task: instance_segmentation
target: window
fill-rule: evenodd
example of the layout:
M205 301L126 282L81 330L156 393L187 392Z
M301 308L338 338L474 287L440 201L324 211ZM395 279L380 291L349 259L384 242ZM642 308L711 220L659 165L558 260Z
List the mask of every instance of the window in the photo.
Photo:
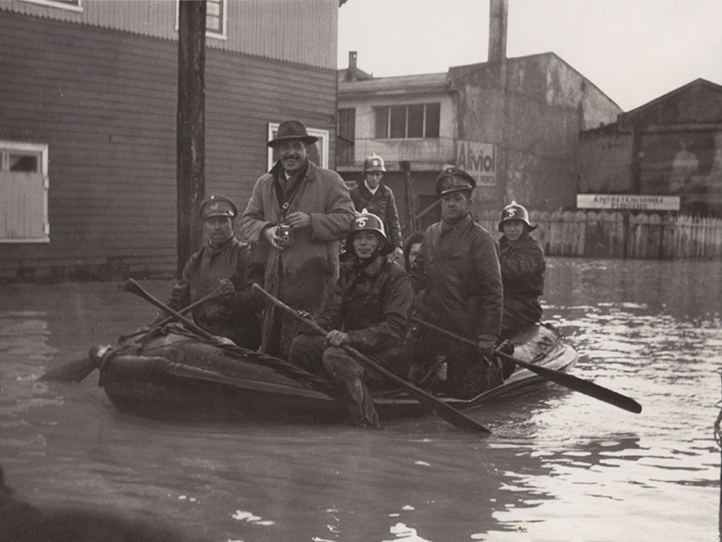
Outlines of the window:
M206 35L209 36L226 38L226 0L206 0Z
M47 164L48 149L47 145L6 142L0 141L0 218L0 242L5 243L34 242L49 242L48 205L47 199L48 187Z
M375 137L379 139L431 138L439 138L440 112L440 103L431 103L429 104L417 104L379 107L375 109L376 114Z
M24 0L33 3L43 5L50 7L59 8L74 11L82 11L81 0Z
M309 159L321 168L328 168L329 160L328 154L329 152L329 131L325 130L315 129L307 127L307 133L311 136L316 136L318 140L311 148ZM279 159L272 147L268 147L268 161L267 163L269 171ZM279 123L269 123L268 128L268 142L276 137Z
M211 37L219 39L226 39L227 19L226 14L227 0L206 0L206 37ZM183 0L176 0L176 21L175 30L178 31L179 27L179 2Z
M344 109L339 109L338 114L337 143L336 147L337 157L337 163L346 165L353 164L354 160L355 128L355 108L348 108Z

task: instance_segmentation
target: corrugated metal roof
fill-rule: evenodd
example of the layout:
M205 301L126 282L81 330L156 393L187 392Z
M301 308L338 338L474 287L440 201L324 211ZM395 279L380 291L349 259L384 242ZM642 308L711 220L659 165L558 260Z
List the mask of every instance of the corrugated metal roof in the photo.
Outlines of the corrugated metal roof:
M214 48L327 69L336 70L338 10L338 0L225 0L227 31L224 39L206 37L206 46ZM0 0L0 11L9 11L22 14L112 29L164 39L177 40L177 0L80 0L78 8L49 0Z

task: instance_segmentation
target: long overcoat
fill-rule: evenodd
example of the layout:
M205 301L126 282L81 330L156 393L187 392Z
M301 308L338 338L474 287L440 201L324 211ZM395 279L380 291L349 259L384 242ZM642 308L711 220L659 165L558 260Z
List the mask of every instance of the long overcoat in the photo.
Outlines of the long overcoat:
M282 209L273 187L275 173L266 173L256 181L250 200L239 222L239 230L242 237L255 245L255 249L267 254L264 287L267 291L291 307L308 312L313 316L317 316L324 306L333 289L339 274L340 241L346 237L355 214L353 204L346 185L337 173L319 167L308 160L305 174L287 210L286 215L299 211L311 215L311 228L293 230L293 245L282 250L270 246L262 235L267 226L277 225L282 217ZM274 310L268 306L264 316L263 331L263 352L285 357L296 329L287 319L277 317Z

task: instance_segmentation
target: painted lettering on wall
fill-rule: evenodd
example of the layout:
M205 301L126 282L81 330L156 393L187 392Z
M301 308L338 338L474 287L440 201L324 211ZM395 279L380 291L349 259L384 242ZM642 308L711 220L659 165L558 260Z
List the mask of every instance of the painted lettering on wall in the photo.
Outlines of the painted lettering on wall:
M577 208L584 209L638 210L679 211L680 207L680 196L642 195L616 195L594 194L577 194Z
M496 166L495 145L491 144L465 141L456 141L456 165L469 173L476 181L478 186L494 186L496 183Z

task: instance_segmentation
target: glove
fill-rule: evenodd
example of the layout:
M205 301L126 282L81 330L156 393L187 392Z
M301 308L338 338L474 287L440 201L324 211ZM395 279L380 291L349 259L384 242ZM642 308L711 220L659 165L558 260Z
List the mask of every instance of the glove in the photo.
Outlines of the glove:
M227 302L232 299L235 293L235 288L231 280L227 279L220 279L219 282L220 293Z

